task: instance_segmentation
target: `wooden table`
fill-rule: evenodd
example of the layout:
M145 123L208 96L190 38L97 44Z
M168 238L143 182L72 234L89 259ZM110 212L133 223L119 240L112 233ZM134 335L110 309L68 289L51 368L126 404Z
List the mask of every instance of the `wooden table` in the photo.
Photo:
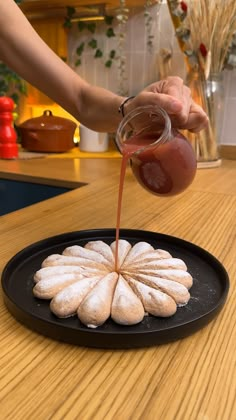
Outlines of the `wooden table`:
M149 194L138 185L129 170L126 177L121 224L124 228L143 229L173 235L192 242L206 249L221 261L229 273L231 285L227 302L217 318L201 330L187 338L168 344L143 349L121 350L102 350L83 348L55 341L33 332L16 321L6 309L1 295L0 308L1 319L0 328L0 419L34 419L94 419L221 420L232 420L236 418L236 213L236 161L223 161L222 168L199 170L195 181L185 193L171 198L158 198ZM20 163L0 161L0 169L2 173L27 175L87 182L86 186L2 217L0 227L1 242L0 255L0 271L12 256L24 247L41 239L65 232L85 229L114 227L119 175L119 160L85 160L76 162L50 159L50 165L44 159Z

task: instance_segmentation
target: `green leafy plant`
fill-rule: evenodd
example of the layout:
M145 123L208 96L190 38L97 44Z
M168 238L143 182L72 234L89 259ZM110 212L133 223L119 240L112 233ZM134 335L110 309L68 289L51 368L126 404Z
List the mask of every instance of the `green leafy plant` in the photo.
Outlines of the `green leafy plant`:
M98 26L98 22L94 21L87 21L79 20L77 24L77 28L80 34L86 32L91 35L86 43L84 41L80 43L76 50L76 56L75 67L82 65L82 56L86 48L92 49L94 52L94 59L104 58L104 53L101 46L96 38L96 33ZM107 27L106 26L105 36L108 38L115 37L116 35L112 26L114 17L106 15L104 18L104 21ZM76 12L75 8L71 7L67 7L67 14L64 21L64 28L68 29L72 29L73 20ZM108 68L110 68L116 56L116 50L112 49L105 60L104 65Z
M0 62L0 96L8 96L12 98L16 105L20 104L19 103L20 97L22 94L25 95L27 94L26 83L12 70L4 63ZM15 0L16 4L20 4L22 0Z
M19 104L19 100L21 95L25 95L27 94L26 83L13 71L4 63L0 63L0 96L9 96L13 99L17 106Z

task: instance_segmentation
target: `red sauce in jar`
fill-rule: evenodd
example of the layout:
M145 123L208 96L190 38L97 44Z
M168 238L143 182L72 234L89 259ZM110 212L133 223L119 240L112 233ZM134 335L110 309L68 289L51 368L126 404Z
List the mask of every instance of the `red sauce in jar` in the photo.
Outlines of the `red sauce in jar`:
M139 138L130 140L128 145L124 145L123 154L125 160L127 155L130 157L132 170L138 182L148 191L154 194L159 195L166 196L179 194L187 188L192 182L195 176L197 166L194 152L191 145L185 137L176 130L171 132L173 136L171 139L152 147L148 148L137 154L131 154L139 149L142 144L146 144Z

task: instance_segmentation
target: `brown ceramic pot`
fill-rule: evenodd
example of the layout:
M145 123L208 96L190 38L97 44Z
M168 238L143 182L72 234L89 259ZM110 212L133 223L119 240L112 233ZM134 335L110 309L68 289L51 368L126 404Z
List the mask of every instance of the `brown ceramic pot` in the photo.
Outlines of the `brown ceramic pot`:
M50 110L45 110L42 116L27 120L18 126L21 137L21 143L23 148L34 152L64 152L69 150L74 147L73 139L76 125L73 121L62 117L54 116Z

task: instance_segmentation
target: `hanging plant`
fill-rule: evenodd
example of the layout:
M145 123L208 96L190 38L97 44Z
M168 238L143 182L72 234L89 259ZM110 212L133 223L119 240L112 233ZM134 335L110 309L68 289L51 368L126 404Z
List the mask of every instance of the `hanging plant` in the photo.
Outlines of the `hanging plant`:
M71 29L72 27L72 19L74 16L76 12L76 9L74 7L68 6L66 8L67 13L64 20L63 27L66 29Z
M12 98L16 105L20 104L19 103L20 97L22 95L26 95L27 93L26 84L22 78L21 78L12 70L4 63L0 62L0 96L8 96ZM15 0L16 4L20 4L22 0Z
M8 96L12 98L16 105L20 104L19 103L19 101L21 94L26 95L27 93L26 85L24 81L13 71L4 63L0 63L0 96Z
M126 26L129 16L129 8L126 7L126 0L120 0L120 7L116 11L116 18L118 22L118 41L117 50L118 54L117 61L118 59L119 81L119 94L126 96L128 93L127 85L126 66L127 61L126 56L124 49L125 42L126 36Z
M153 16L151 8L155 5L158 5L157 12L156 12L158 17L160 9L160 8L162 1L163 0L146 0L146 1L144 5L144 15L146 31L147 42L147 46L150 53L153 51L153 41L154 37L153 32Z
M90 22L79 20L77 24L77 28L80 34L86 32L92 36L87 42L81 42L78 46L76 50L76 57L75 64L76 68L82 64L82 57L85 50L87 48L94 50L94 59L104 58L104 53L96 37L96 32L98 28L99 23L95 21ZM112 26L114 18L113 16L105 15L104 20L106 27L105 36L108 38L115 37L116 35ZM65 18L64 24L64 28L71 29L73 24L73 19L76 12L75 8L71 7L67 7L67 14ZM116 56L116 52L113 48L109 53L107 58L104 63L107 68L111 67Z

